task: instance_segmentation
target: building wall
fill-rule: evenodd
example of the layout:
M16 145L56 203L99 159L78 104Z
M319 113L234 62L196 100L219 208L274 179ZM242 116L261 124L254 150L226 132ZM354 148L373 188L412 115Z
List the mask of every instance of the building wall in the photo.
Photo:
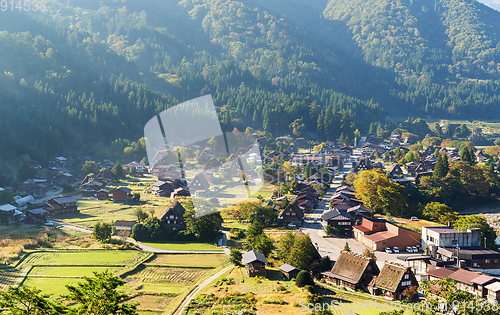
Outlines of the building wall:
M434 245L438 247L451 247L457 244L462 247L476 246L480 246L480 238L481 240L480 230L473 229L466 232L452 233L440 233L424 227L422 230L422 248L426 248L430 245Z

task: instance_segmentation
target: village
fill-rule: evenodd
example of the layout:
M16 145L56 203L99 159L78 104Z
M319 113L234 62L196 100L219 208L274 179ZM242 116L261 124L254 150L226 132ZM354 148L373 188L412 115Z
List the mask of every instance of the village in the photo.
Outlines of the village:
M434 172L445 159L451 164L465 159L472 164L499 163L481 149L466 156L456 148L431 145L421 150L410 148L412 140L397 134L384 139L370 133L358 140L357 146L340 146L335 142L314 143L303 138L269 140L256 134L238 134L259 146L261 156L255 153L241 157L235 153L225 159L215 146L201 144L179 162L171 163L165 157L168 153L161 154L152 161L131 162L122 166L117 162L57 157L44 168L24 154L19 160L20 168L28 166L31 176L14 187L0 188L1 196L12 196L10 202L0 205L4 225L52 229L58 227L87 229L89 234L99 221L111 225L116 235L142 246L146 244L154 248L156 243L169 243L169 239L217 244L214 248L223 248L235 265L242 264L246 277L275 278L278 271L280 279L289 280L304 278L300 273L308 273L312 284L356 292L398 301L423 301L427 296L417 288L423 283L435 280L452 279L457 288L481 300L496 304L500 300L500 253L486 246L486 239L478 226L459 230L454 228L456 218L451 211L442 214L451 215L448 220L437 219L425 212L406 209L400 204L389 203L390 210L386 212L384 206L369 207L376 202L362 197L359 187L383 184L394 189L396 196L406 196L426 178L433 178ZM186 214L191 208L189 197L203 197L220 211L221 221L216 228L222 231L214 240L190 238L184 232L190 229ZM239 184L246 181L261 188L248 200L240 200L237 193L231 194ZM152 219L159 221L162 231L157 238L139 236L139 231ZM115 207L111 214L84 221L80 217L91 217L97 207ZM196 171L185 172L182 166L190 163ZM254 163L262 159L262 174ZM81 172L87 165L92 172ZM146 217L137 215L139 207ZM376 176L372 185L368 176ZM237 200L231 204L226 203L226 199ZM144 209L151 209L150 219ZM181 251L190 252L186 245ZM413 158L405 159L411 151Z

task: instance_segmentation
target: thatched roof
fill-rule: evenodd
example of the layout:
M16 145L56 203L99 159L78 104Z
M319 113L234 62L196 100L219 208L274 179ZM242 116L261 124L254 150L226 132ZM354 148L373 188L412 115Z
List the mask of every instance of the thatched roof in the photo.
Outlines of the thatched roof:
M398 264L386 262L383 267L379 274L370 285L371 286L382 289L387 290L391 292L395 292L403 278L404 274L412 268L406 267Z
M361 255L349 252L342 251L338 259L332 268L331 273L337 277L343 280L351 283L356 284L360 282L365 271L370 263L375 260Z
M160 221L165 221L167 218L167 214L168 214L171 209L172 211L172 212L180 218L183 218L184 214L186 210L185 209L178 201L179 200L175 200L165 211L160 218Z

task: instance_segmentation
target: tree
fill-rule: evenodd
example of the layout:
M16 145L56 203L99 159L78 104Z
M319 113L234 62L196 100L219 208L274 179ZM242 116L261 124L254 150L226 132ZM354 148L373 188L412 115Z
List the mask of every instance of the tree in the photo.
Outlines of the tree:
M379 186L377 189L377 200L378 207L374 207L383 211L387 215L397 215L402 206L407 203L406 198L404 195L404 189L401 185L393 183L389 183L388 187Z
M118 160L112 169L112 173L118 178L122 178L124 174L124 171L122 166L119 161Z
M141 222L135 224L132 230L131 235L132 238L137 241L141 241L148 240L150 235L148 230Z
M305 167L304 172L304 178L307 178L311 176L312 175L311 172L311 166L309 162L308 162Z
M97 163L94 161L85 161L84 166L83 164L82 170L85 175L87 175L91 173L97 174L99 171L99 169Z
M257 239L263 232L263 227L261 223L257 220L254 220L250 225L247 230L246 235L246 243L248 248L253 248L255 244Z
M451 208L445 204L444 204L437 202L433 202L429 203L424 207L423 214L427 217L433 221L438 222L441 215L444 214L452 212Z
M254 250L263 254L267 257L270 255L274 248L273 242L270 237L264 234L260 234L255 240L253 247L253 251Z
M460 216L455 223L455 229L464 232L471 228L479 228L481 231L481 241L483 242L483 246L489 248L493 250L498 250L498 246L495 243L496 237L496 233L494 229L489 225L485 217L481 215L472 215L468 216ZM484 244L484 239L486 239L486 244Z
M438 153L437 156L437 160L433 174L434 177L440 178L444 178L447 174L449 170L448 171L445 167L445 162L443 161L443 157L442 155Z
M288 183L282 182L284 183L281 183L279 188L280 190L280 194L282 195L286 195L290 190L290 185Z
M363 252L363 256L374 259L376 262L377 258L374 251L370 250L369 248L365 248L365 250Z
M140 222L144 221L147 217L148 219L148 214L140 207L138 208L134 208L133 214L137 217L137 221Z
M295 241L290 251L287 263L300 269L307 269L315 256L316 252L309 235L304 235L299 237L296 237Z
M25 161L21 166L18 172L18 178L20 181L24 181L27 180L27 179L35 176L37 172L36 169L34 169L30 168L28 164Z
M339 234L340 232L340 230L338 226L332 227L334 226L328 225L325 228L326 235L332 237L330 236L335 236Z
M0 308L4 308L9 310L9 314L18 315L25 314L27 315L34 314L55 315L68 313L68 309L64 306L55 301L50 300L48 294L41 294L41 290L36 288L22 287L17 287L9 286L6 292L0 292Z
M125 285L126 282L119 277L115 276L107 270L101 273L95 272L93 278L84 277L85 282L74 285L65 285L70 292L65 297L67 300L78 304L77 313L89 315L98 314L113 314L134 315L138 314L137 307L138 303L124 303L129 298L127 294L117 290L118 287Z
M94 225L92 234L95 239L102 242L106 242L110 240L112 233L112 226L109 224L103 222L99 222Z
M301 270L297 275L296 281L296 285L299 287L304 287L307 285L309 285L314 286L314 282L309 272L305 270Z
M407 301L411 301L418 297L418 287L414 285L412 286L410 286L403 291L402 294L405 300Z
M291 128L294 135L298 137L300 137L303 133L305 130L306 126L303 122L303 118L299 118L301 119L297 119L292 122L289 127Z
M350 252L351 252L351 249L347 241L346 241L343 251Z
M420 282L419 291L424 295L425 299L420 308L417 304L413 309L415 314L424 315L430 315L441 314L440 307L444 304L448 306L448 311L456 315L474 315L478 314L485 315L492 315L498 313L498 309L492 310L491 305L487 304L488 302L465 291L459 288L454 280L447 278L444 279L427 281ZM462 307L465 306L471 305L475 307ZM452 308L452 306L458 306L456 309ZM487 308L481 305L491 306ZM481 306L482 310L478 312Z
M132 197L131 199L133 203L137 203L138 204L140 203L140 199L141 197L140 193L134 193L133 192Z
M209 214L203 215L197 217L195 209L186 209L184 216L184 220L186 223L186 232L193 234L198 238L208 240L212 240L220 234L220 230L223 220L219 212L213 212ZM189 206L186 207L189 208Z
M230 252L230 257L229 259L231 263L237 266L239 266L241 265L242 255L241 251L235 248L232 248Z
M295 236L292 232L288 231L283 235L280 238L278 242L278 256L280 260L284 261L288 261L288 258L295 241Z

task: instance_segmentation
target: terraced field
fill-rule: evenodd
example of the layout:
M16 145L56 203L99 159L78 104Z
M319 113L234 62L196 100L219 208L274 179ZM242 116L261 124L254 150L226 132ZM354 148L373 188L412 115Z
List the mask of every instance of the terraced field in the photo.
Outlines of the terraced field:
M193 283L197 280L207 275L211 270L209 269L197 269L193 268L187 269L181 268L149 267L145 267L130 277L140 279L144 282L155 283L163 282L167 282L189 284Z
M180 303L187 294L201 281L229 264L228 257L223 254L188 255L158 254L132 250L49 250L51 251L34 252L26 255L16 267L8 267L0 268L0 290L5 290L10 285L20 285L41 289L46 294L56 297L67 293L66 285L82 282L84 277L92 277L94 272L101 272L108 270L125 278L126 284L122 289L132 297L129 301L134 302L141 302L138 308L141 315L165 314L171 313Z
M50 265L73 266L92 266L96 265L113 266L121 266L134 265L147 258L148 254L149 253L137 251L99 250L91 250L87 251L57 251L37 252L31 254L21 262L21 265Z

